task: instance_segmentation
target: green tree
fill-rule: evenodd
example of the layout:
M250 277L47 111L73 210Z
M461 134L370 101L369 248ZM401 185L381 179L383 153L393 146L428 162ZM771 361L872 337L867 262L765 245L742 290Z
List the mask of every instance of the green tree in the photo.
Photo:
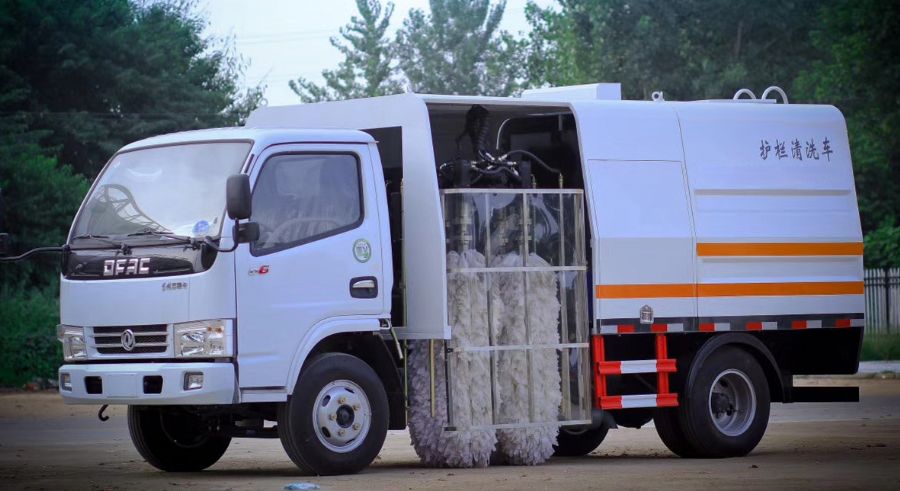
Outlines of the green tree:
M340 29L342 40L336 37L330 39L331 44L340 51L344 59L335 70L324 70L322 74L325 80L325 85L318 85L301 77L289 82L289 86L300 98L302 102L318 102L322 101L388 95L402 92L402 87L399 81L394 78L395 69L392 65L393 58L390 45L385 37L394 9L393 3L389 2L383 7L380 0L355 0L360 17L352 16L349 24Z
M900 131L900 60L897 56L900 51L900 4L876 0L841 1L823 9L820 23L811 35L814 45L823 53L822 57L800 76L797 85L804 98L817 102L833 104L842 110L847 120L863 229L867 233L866 248L867 265L882 267L890 265L900 266L900 248L898 226L900 222Z
M497 95L510 95L518 89L523 75L522 67L524 43L517 40L507 32L497 30L505 9L505 0L493 5L490 0L430 0L430 15L418 9L412 9L397 36L397 55L400 67L414 91L423 93Z
M23 124L12 117L0 117L0 188L6 206L0 207L0 232L12 231L16 240L15 249L20 252L36 247L63 244L75 213L89 187L87 179L73 172L71 167L58 165L55 159L44 156L35 142L41 135L26 130ZM33 287L44 288L54 284L59 272L59 255L43 255L26 262L0 264L0 296L4 291L23 290Z
M29 128L46 130L40 142L80 173L92 177L116 149L128 142L161 133L238 123L262 99L259 88L242 91L239 84L242 65L232 53L228 43L203 37L205 22L194 10L191 1L138 2L125 0L9 0L0 3L0 85L14 96L0 100L0 113L24 115Z
M662 90L672 99L726 98L739 88L750 87L757 92L770 85L780 85L789 90L797 74L808 65L814 53L807 35L816 24L820 0L795 0L787 2L779 0L674 0L663 2L652 0L559 0L558 7L542 9L531 3L526 11L532 28L528 61L529 84L533 86L575 84L602 81L621 82L624 98L648 99L652 91Z

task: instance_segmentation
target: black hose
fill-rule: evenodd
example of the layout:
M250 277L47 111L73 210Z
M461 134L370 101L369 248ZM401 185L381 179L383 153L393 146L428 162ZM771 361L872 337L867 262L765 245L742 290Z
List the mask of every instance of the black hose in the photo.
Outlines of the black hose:
M466 114L466 121L465 132L470 138L473 151L476 155L487 160L494 159L487 152L487 143L490 129L488 123L489 111L482 106L478 105L474 105Z
M508 156L516 154L524 155L529 158L533 160L546 170L553 173L557 174L561 174L561 171L548 165L548 164L534 154L528 151L524 150L512 150L499 157L498 160L505 160Z

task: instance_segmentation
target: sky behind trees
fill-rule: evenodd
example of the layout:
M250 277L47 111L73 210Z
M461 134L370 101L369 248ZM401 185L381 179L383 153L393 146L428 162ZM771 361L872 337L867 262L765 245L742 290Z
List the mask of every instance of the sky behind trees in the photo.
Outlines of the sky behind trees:
M264 93L269 105L295 104L300 100L288 85L289 81L301 76L317 84L323 83L322 70L333 68L344 58L329 42L357 11L355 0L330 0L326 2L287 0L255 0L253 9L248 9L245 0L203 0L199 5L199 10L205 13L209 22L206 33L218 37L234 36L236 50L248 63L244 81L247 86L267 85ZM514 33L531 31L525 16L526 0L508 0L500 29ZM387 33L391 40L412 7L428 11L428 0L394 0L395 8ZM555 0L531 0L539 7L548 7L556 4Z

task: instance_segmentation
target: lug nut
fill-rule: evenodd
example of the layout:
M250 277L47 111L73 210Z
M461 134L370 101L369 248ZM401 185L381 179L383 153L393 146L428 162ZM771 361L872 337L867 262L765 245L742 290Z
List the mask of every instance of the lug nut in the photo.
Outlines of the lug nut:
M357 423L356 423L352 425L353 430L358 431L360 429L360 425Z
M329 417L329 419L333 421L336 420L336 414L330 414Z
M345 432L342 428L341 430L338 430L338 436L344 436Z
M344 397L340 397L338 400L338 404L340 405L344 405L346 401L346 398Z
M352 406L354 411L358 411L360 410L360 406L357 404L356 404Z

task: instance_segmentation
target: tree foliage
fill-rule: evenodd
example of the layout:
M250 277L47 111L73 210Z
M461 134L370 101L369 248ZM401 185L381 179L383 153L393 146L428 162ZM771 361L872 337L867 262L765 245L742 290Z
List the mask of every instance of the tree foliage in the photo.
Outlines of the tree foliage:
M900 58L900 37L897 30L900 25L900 3L875 0L840 1L823 9L818 26L811 33L812 42L822 54L799 78L797 86L803 96L811 101L836 105L843 113L847 120L863 229L872 232L867 241L867 264L883 266L889 263L900 267L900 244L896 226L900 224L900 108ZM871 240L878 244L884 241L883 246L868 247ZM893 254L885 253L885 247L894 250Z
M816 23L820 0L758 0L752 1L712 0L559 0L559 6L542 9L532 4L527 11L532 28L528 63L529 83L534 86L579 84L601 81L621 82L624 98L648 100L652 91L661 90L674 100L728 97L741 87L754 87L757 92L770 85L780 85L789 90L796 75L808 65L813 54L807 34Z
M523 44L507 32L498 29L505 9L505 0L492 4L491 0L431 0L429 15L419 9L411 10L397 36L397 55L400 66L413 91L423 93L498 95L510 95L518 88L521 75L521 53Z
M238 123L262 98L258 87L243 92L238 82L242 67L227 45L203 36L204 20L193 12L192 3L172 1L146 3L123 0L9 0L0 3L0 85L7 96L0 99L0 113L26 116L29 128L46 130L40 143L80 173L92 177L115 150L128 142L161 133Z
M353 15L349 24L340 29L341 38L331 37L330 42L345 58L335 70L323 70L325 85L318 85L301 77L289 82L290 87L300 98L302 102L317 102L329 100L381 96L402 92L402 86L394 76L395 70L391 45L388 41L386 35L395 6L389 2L383 7L380 0L356 0L359 17Z
M75 173L71 167L58 165L55 159L42 155L39 148L31 143L19 143L18 139L27 139L30 135L14 128L8 123L0 123L3 133L0 137L0 185L6 205L1 211L0 222L16 235L16 250L23 251L36 247L63 244L75 213L89 187L88 179ZM0 265L0 289L23 289L31 287L43 287L52 283L59 273L59 257L55 256L42 256L27 262Z

